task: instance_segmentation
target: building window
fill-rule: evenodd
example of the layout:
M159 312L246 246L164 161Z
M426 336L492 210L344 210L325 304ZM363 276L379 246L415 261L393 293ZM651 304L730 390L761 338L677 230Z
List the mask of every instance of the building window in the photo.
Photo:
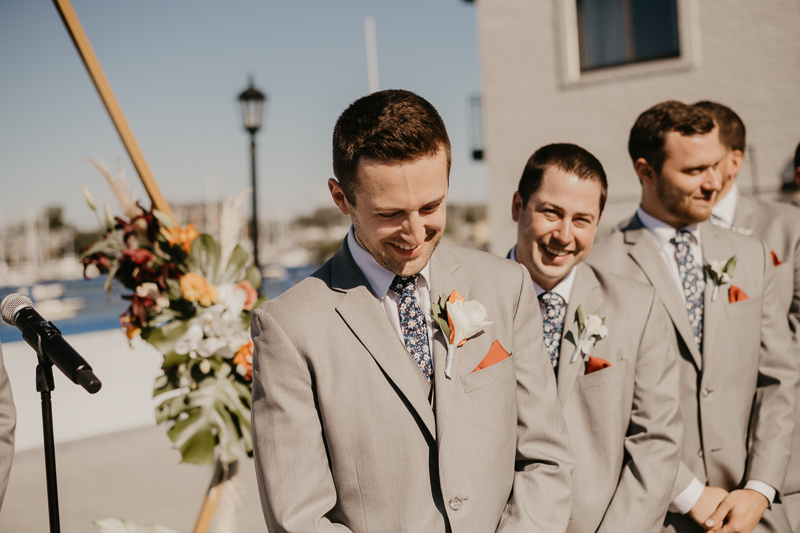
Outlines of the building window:
M580 59L580 71L584 71L657 59L680 57L680 48L678 26L677 0L576 0Z

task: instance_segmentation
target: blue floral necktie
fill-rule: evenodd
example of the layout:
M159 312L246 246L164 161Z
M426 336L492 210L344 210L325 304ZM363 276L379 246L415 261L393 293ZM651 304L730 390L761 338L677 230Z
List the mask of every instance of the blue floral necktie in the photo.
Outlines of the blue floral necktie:
M400 322L406 348L430 384L433 374L433 364L430 353L426 320L420 308L416 295L417 282L419 274L407 277L395 276L389 288L399 296L399 312Z
M702 270L696 262L691 250L691 234L685 230L680 230L669 242L675 246L675 256L685 298L685 305L692 328L695 341L702 354L704 297L704 279Z
M555 370L558 365L559 350L564 326L564 320L566 313L566 304L563 298L559 295L549 291L541 293L538 298L545 305L545 312L543 316L543 323L544 343L549 355L551 364Z

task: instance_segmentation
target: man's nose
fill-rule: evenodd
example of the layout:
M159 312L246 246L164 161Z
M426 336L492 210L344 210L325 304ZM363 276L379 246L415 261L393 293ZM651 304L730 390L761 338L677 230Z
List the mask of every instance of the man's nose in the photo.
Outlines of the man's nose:
M569 244L572 238L571 233L571 220L566 217L561 219L556 229L553 233L553 236L562 244Z
M708 168L706 172L706 178L703 184L703 189L710 191L719 191L722 186L722 176L720 171L717 166L713 166Z
M417 245L421 244L424 242L426 235L423 218L417 213L411 213L406 219L403 225L404 233L412 244Z

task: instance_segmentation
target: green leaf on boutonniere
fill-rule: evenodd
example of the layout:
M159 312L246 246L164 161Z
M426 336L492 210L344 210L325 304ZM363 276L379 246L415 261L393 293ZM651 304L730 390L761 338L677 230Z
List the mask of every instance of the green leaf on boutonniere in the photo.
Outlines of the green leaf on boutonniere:
M583 332L585 321L585 314L583 310L581 305L579 305L576 311L576 317L578 325L578 331L579 337Z
M732 278L734 275L734 273L736 265L736 256L732 256L726 263L724 268L723 270Z
M446 339L449 339L450 335L450 329L446 309L447 295L442 294L437 302L432 302L432 311L430 315L432 319L440 328Z

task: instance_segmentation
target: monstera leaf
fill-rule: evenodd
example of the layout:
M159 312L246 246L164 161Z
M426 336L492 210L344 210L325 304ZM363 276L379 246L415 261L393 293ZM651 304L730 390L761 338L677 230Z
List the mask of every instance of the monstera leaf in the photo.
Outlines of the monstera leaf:
M247 387L228 378L223 371L207 377L198 383L196 388L183 395L175 397L169 391L170 387L163 381L157 381L156 397L161 397L160 391L167 398L156 407L156 415L158 423L172 419L178 419L168 433L176 448L181 452L184 462L196 464L214 464L214 446L219 444L219 460L224 464L228 464L238 459L241 451L239 440L244 440L246 450L249 455L252 451L252 443L250 419L250 394Z

